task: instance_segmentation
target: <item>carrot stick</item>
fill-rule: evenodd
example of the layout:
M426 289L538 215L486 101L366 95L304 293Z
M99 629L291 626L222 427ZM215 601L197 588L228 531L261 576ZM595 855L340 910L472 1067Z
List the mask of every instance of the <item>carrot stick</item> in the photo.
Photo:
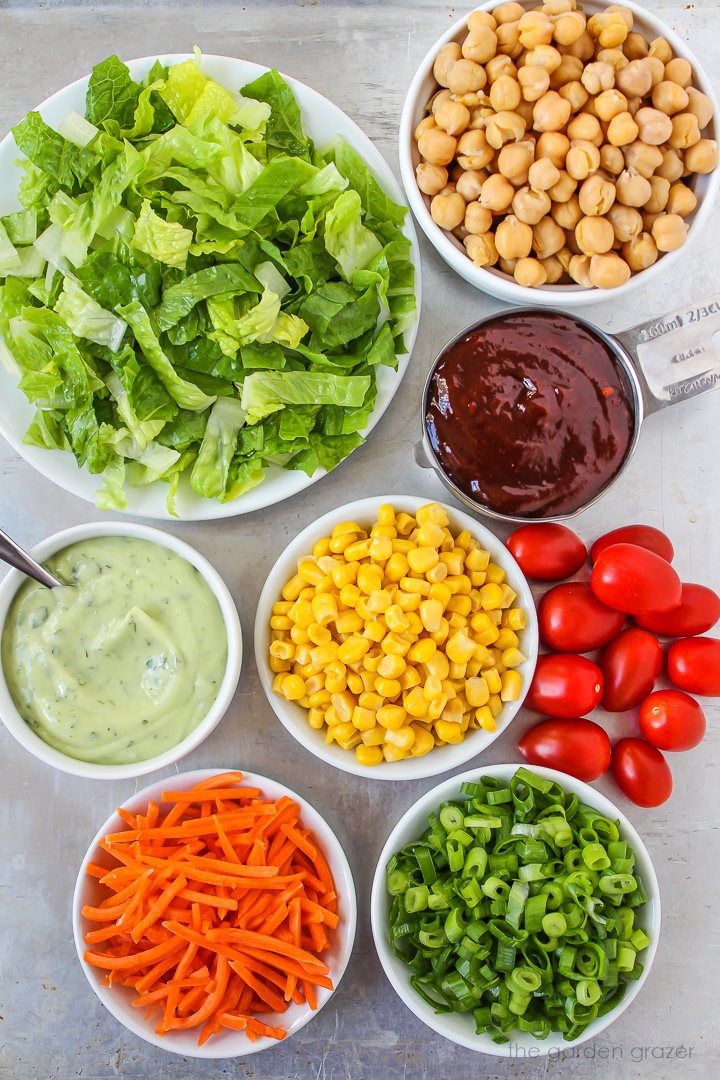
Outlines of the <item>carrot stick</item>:
M197 788L186 791L167 791L162 793L162 801L169 803L185 803L189 804L205 802L209 799L215 800L228 798L232 800L245 799L256 799L260 794L260 789L249 787L232 788L228 787L220 787L209 789L202 789L200 793Z
M95 953L88 950L83 954L85 962L97 967L109 970L135 971L156 960L161 959L178 950L178 943L173 937L164 942L140 953L136 953L121 957L114 957L108 954Z
M135 942L139 941L144 932L158 920L176 895L187 886L187 879L181 874L166 886L158 898L152 905L146 915L135 926L132 931L132 937Z
M317 849L298 829L293 826L288 824L281 825L281 830L286 837L293 842L298 849L312 859L318 854Z

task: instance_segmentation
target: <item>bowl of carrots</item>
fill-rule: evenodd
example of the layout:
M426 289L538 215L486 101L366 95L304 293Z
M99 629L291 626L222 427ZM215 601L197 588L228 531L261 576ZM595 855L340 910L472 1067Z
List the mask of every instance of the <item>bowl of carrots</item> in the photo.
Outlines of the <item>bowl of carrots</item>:
M209 1059L239 1057L258 1052L297 1032L326 1004L344 973L353 945L356 923L356 897L350 868L340 843L321 815L301 797L270 778L248 773L201 770L168 777L133 795L108 818L94 838L80 868L73 899L73 922L76 947L86 978L104 1006L129 1030L151 1044L185 1056Z

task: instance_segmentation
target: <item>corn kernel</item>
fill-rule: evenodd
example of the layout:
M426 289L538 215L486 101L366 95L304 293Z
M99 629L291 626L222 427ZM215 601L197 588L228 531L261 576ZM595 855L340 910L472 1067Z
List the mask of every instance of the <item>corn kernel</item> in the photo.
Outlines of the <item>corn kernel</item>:
M369 554L372 560L385 563L390 559L393 553L392 548L392 539L381 536L374 536L371 540L369 546Z
M299 575L296 575L286 583L282 590L282 595L285 600L294 601L299 595L306 583L304 581Z
M385 743L382 748L384 760L390 763L402 760L408 757L408 751L403 750L388 743Z
M361 766L370 767L378 765L383 761L383 754L379 745L368 745L361 743L355 747L356 760Z
M429 703L427 710L428 717L433 721L438 719L442 714L448 702L448 697L446 693L443 693L440 697Z
M363 596L356 602L355 609L358 615L366 622L374 620L375 614L370 609L368 605L368 596Z
M430 523L437 524L441 526L447 526L449 522L447 512L443 506L436 502L423 505L416 513L416 520L420 526Z
M409 660L415 663L424 663L428 662L437 650L437 644L430 638L422 638L410 646L407 655Z
M324 726L325 722L324 719L324 714L320 708L312 707L308 710L308 722L310 727L316 730L321 730Z
M494 717L496 717L501 713L503 706L502 700L500 694L492 694L488 703L488 705Z
M440 719L436 719L434 727L436 732L443 743L448 743L452 745L457 745L464 741L465 735L458 724Z
M480 727L487 731L495 731L497 727L495 719L489 705L484 705L476 710L475 718Z
M486 705L490 696L490 690L488 686L487 680L482 676L465 679L465 694L468 704L474 708Z
M488 582L500 585L505 581L506 575L505 570L493 562L489 562L485 568Z
M366 638L356 635L352 635L339 646L337 653L337 657L343 664L356 663L366 655L370 649L370 641Z
M505 610L510 609L517 597L517 594L506 582L501 585L503 596L501 604L501 608Z
M364 684L360 675L354 672L350 671L347 676L347 688L352 694L359 695L364 691Z
M406 558L408 552L413 549L416 545L409 540L399 537L392 541L393 553L403 554Z
M476 643L483 646L490 646L497 640L500 631L484 611L473 616L470 623Z
M467 617L454 613L448 613L448 619L447 619L450 630L456 630L465 628L468 623Z
M274 673L283 673L288 672L292 669L292 664L290 660L281 660L271 655L269 659L269 664L270 670Z
M416 667L409 666L400 678L400 681L403 691L411 689L422 684L422 680Z
M418 542L421 547L430 547L439 548L445 538L445 531L441 526L432 522L427 522L421 526L418 532Z
M467 665L466 663L461 663L451 662L449 666L449 676L451 680L458 680L461 684L465 677Z
M282 695L289 701L297 701L305 695L305 684L303 680L299 675L294 674L284 675L281 691Z
M498 694L501 689L501 678L496 667L491 667L483 671L483 676L487 684L491 694Z
M476 571L470 571L469 575L473 589L477 589L486 583L486 575L484 572Z
M488 583L480 588L480 592L481 604L484 610L499 609L502 602L503 594L499 584L495 583Z
M426 701L430 702L439 698L443 692L443 685L441 680L436 676L432 675L428 675L423 688L423 695Z
M352 719L352 723L355 728L361 731L369 730L374 727L376 722L375 713L368 709L364 708L357 704L353 710Z
M336 642L330 640L329 644L317 646L311 651L311 662L314 668L319 671L326 665L331 663L337 658L338 650L338 646Z
M492 644L502 652L502 651L511 647L517 647L519 643L517 635L510 628L501 628L496 641Z
M385 736L385 742L401 750L409 751L414 743L415 733L411 727L405 725L397 729L386 729Z
M335 621L335 627L338 634L347 635L361 631L364 627L363 620L356 611L352 609L348 609L339 613Z
M517 701L520 696L522 685L522 681L518 672L513 670L509 670L504 672L501 678L501 692L500 694L502 702L508 702Z
M329 727L333 727L339 724L341 721L334 707L330 704L325 711L324 716L325 722Z
M330 537L325 537L315 542L312 553L314 557L319 558L329 553L330 549Z
M416 723L409 725L414 735L414 740L410 749L412 755L417 757L423 756L431 750L434 746L434 740L432 734L427 730Z
M437 649L425 662L425 666L428 673L438 677L442 682L449 677L450 663L445 652Z
M527 658L522 652L522 651L515 647L511 647L504 650L502 654L502 663L505 668L513 669L519 667Z
M406 668L406 661L401 657L394 654L385 654L378 665L377 671L380 676L386 679L398 679L404 672Z
M456 613L466 617L470 614L471 608L471 599L469 595L456 595L452 596L447 605L446 612Z
M416 519L404 512L402 512L396 516L394 524L399 536L404 537L408 536L416 526Z
M321 708L330 704L331 698L331 692L326 683L326 686L312 694L309 695L308 699L310 707Z
M460 549L453 548L451 551L440 554L440 560L445 567L449 575L458 576L463 572L464 552Z
M327 644L332 640L332 636L330 630L326 627L317 622L313 622L307 629L308 639L315 645L319 646Z
M397 679L380 677L375 680L375 689L378 694L387 699L393 699L399 696L403 690L401 684Z
M463 717L463 709L461 701L457 698L453 698L446 703L441 715L441 719L446 722L457 724L461 724Z
M357 581L357 585L360 590L368 596L374 591L380 590L382 586L382 572L380 568L373 564L363 564L358 568Z
M272 611L272 615L285 615L289 614L293 606L292 602L286 601L279 601L273 604Z
M281 660L290 660L294 657L295 651L295 646L291 641L283 640L276 640L271 643L269 651L271 656Z
M471 546L467 552L465 563L466 569L478 572L486 572L490 563L490 557L489 553L483 549Z
M457 536L454 542L456 547L462 548L466 552L470 549L471 536L468 530L462 530Z
M444 564L439 562L436 566L430 569L425 575L427 580L433 584L438 584L444 581L447 576L448 571Z
M428 595L431 587L430 583L423 579L419 578L412 578L406 577L400 580L400 588L403 592L419 594L426 596Z
M428 594L428 598L436 600L440 603L444 612L451 598L454 594L444 581L433 583Z
M525 629L527 624L525 614L523 610L519 608L511 608L506 612L507 624L510 628L516 631Z
M330 573L334 586L340 590L346 585L354 584L357 576L357 564L353 563L344 563L333 568Z
M332 554L341 554L345 552L348 547L362 541L357 532L348 532L331 538L329 547Z
M388 655L392 655L405 656L410 648L410 642L394 631L390 631L383 639L381 643L381 648L384 653Z
M371 592L367 602L367 606L370 611L374 613L381 613L387 610L391 605L391 598L387 590L383 589Z
M284 615L271 616L270 623L271 628L275 630L290 630L294 624L289 616Z
M276 674L272 684L272 688L274 692L278 694L282 694L282 685L286 676L287 678L285 671L281 671Z
M423 598L421 594L417 593L398 592L395 598L395 602L402 611L407 613L418 609Z
M370 672L374 674L384 654L381 649L376 647L371 649L363 656L361 674L365 683L364 672Z
M499 627L500 627L502 623L502 619L504 612L499 609L493 609L485 612L492 623Z
M476 643L466 636L464 632L459 630L447 641L446 650L445 650L450 661L457 663L466 663L474 654Z
M340 591L340 600L346 607L351 608L355 607L361 596L361 592L355 584L349 584L342 587Z
M365 624L362 636L378 644L382 641L386 634L386 628L381 621L374 621Z
M335 620L338 614L337 603L335 596L327 593L323 593L315 596L311 603L312 610L315 622L322 626Z
M383 729L380 725L376 724L374 727L366 731L362 732L362 741L365 746L381 746L385 739L385 733Z
M443 614L443 608L439 601L435 599L429 599L421 602L420 607L420 617L424 626L430 633L434 633L440 630Z

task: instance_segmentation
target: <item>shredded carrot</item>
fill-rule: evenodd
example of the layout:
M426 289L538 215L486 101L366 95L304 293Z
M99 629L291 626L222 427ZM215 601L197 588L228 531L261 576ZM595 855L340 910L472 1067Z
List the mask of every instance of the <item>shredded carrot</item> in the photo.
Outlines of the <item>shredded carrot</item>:
M117 812L126 829L106 835L98 842L108 866L90 861L86 871L95 882L94 901L81 911L88 924L84 937L88 946L103 945L103 951L87 948L85 962L107 971L106 982L130 987L137 995L132 1004L146 1012L160 1035L199 1027L199 1045L226 1029L244 1032L252 1042L261 1036L280 1040L287 1032L260 1019L262 1015L285 1012L292 1002L317 1008L317 989L332 991L329 967L321 958L339 921L334 883L326 861L311 833L301 825L300 808L287 795L273 802L263 801L260 789L244 785L240 771L216 775L186 791L164 791L161 804L150 802L143 813L133 814L121 808Z

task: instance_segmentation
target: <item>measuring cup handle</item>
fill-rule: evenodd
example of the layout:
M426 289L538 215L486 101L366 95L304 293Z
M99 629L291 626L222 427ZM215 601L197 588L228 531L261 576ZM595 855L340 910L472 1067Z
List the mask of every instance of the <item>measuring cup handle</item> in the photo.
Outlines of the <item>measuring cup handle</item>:
M665 315L637 325L615 336L633 360L643 390L644 410L646 415L673 404L691 398L720 386L720 292L698 303L687 305Z

